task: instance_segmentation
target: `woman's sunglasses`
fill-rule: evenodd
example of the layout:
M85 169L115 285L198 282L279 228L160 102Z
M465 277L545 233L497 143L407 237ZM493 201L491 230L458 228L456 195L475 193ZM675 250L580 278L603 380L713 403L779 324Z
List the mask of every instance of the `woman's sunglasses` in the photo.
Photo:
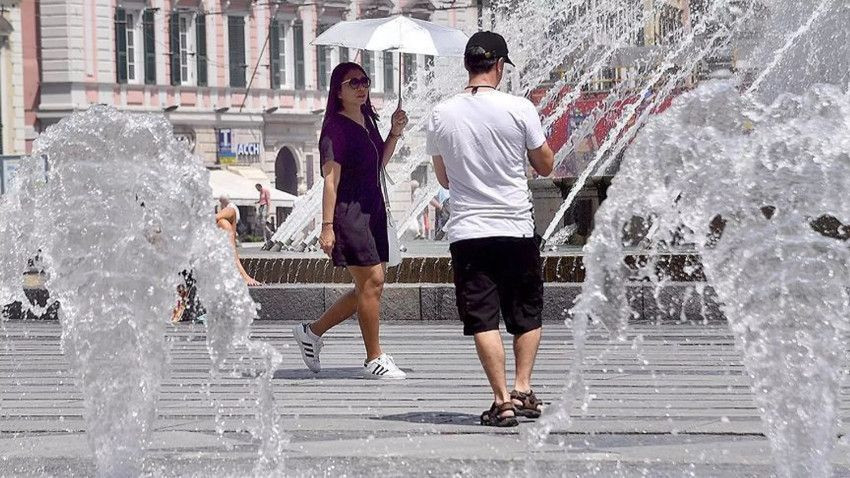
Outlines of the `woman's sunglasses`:
M366 77L362 77L360 78L354 78L347 80L343 81L342 84L347 84L353 89L357 89L361 87L369 88L371 84L370 78Z

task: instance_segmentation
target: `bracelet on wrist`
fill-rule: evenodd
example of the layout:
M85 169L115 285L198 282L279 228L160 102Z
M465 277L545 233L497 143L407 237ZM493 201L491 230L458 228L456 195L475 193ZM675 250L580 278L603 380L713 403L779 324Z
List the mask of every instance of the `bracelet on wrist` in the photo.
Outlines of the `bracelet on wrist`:
M333 222L322 222L322 226L333 225Z
M391 131L389 133L390 138L391 137L399 138L403 137L403 134L396 134Z

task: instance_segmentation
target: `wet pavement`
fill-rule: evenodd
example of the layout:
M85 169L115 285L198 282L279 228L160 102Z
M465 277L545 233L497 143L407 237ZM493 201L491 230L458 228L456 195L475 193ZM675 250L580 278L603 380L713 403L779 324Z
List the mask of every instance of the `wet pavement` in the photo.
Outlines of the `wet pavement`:
M601 333L591 334L587 347L592 358L584 369L591 399L585 410L573 410L573 423L558 426L543 445L530 452L527 445L535 423L524 420L517 429L494 429L477 425L478 416L492 400L471 340L461 335L459 324L452 321L383 324L383 347L409 375L408 381L374 382L358 377L364 353L356 324L350 321L329 333L322 355L323 371L315 375L305 369L290 335L291 322L264 321L254 325L253 337L273 343L285 358L273 381L277 406L288 436L283 468L285 476L746 476L771 476L771 456L732 337L724 326L632 326L629 341L611 344ZM211 379L203 326L182 324L167 329L171 356L170 372L161 387L155 430L144 469L153 476L243 476L252 474L258 447L249 432L255 425L254 384L250 377L251 361L228 361L224 374ZM85 438L80 388L60 348L61 329L57 322L3 322L0 335L0 476L91 476L95 471ZM575 347L566 325L547 323L534 377L535 392L546 402L559 399ZM850 444L843 438L834 456L837 476L850 476ZM841 412L846 423L850 415L850 396L845 386Z

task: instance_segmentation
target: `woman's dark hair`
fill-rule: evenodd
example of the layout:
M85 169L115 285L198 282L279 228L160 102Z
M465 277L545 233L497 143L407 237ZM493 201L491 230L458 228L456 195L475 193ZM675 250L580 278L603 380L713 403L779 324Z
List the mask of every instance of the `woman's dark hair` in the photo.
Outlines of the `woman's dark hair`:
M358 70L368 77L367 73L359 64L351 62L345 62L337 65L332 72L330 79L330 83L327 104L323 124L323 128L330 118L342 109L342 103L339 97L342 87L342 83L346 75L353 70ZM377 124L378 119L378 115L371 103L371 98L367 90L367 99L365 103L361 108L364 115L370 118Z
M467 71L472 74L477 74L486 73L492 70L498 62L499 57L489 56L482 47L477 46L466 49L464 56L464 65Z

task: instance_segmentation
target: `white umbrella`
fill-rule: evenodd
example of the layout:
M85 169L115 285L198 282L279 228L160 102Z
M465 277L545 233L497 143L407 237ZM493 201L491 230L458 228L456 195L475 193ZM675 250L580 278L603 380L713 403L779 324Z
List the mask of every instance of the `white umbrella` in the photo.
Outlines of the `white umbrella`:
M391 17L338 22L320 35L313 41L314 45L336 46L375 51L391 51L399 53L400 76L400 87L403 69L401 53L441 56L462 56L468 39L467 35L459 30L412 18L397 15ZM399 92L399 105L401 102L401 96Z

